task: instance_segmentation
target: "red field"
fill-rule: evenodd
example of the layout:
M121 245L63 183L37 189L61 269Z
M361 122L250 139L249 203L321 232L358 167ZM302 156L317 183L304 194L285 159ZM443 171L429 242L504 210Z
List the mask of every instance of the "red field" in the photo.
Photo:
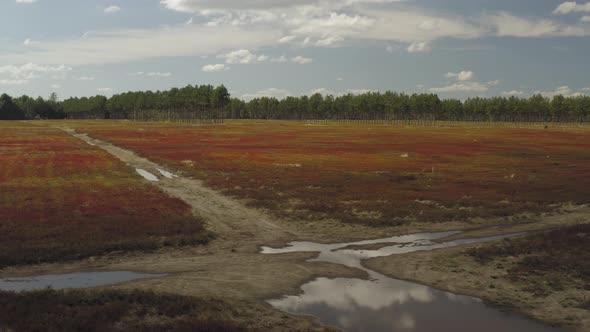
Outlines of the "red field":
M312 125L299 122L264 121L231 121L222 126L193 126L185 125L99 121L67 123L80 131L135 151L157 162L205 180L207 184L230 195L248 200L251 205L266 208L283 217L308 219L334 218L342 221L375 225L397 225L412 222L436 222L505 216L526 212L540 212L554 209L551 205L566 202L585 203L590 201L590 131L534 128L417 127L354 125Z
M150 249L164 245L203 242L207 239L202 223L192 216L190 207L181 201L167 196L154 187L145 183L128 167L101 150L70 136L59 130L20 123L0 123L0 267L8 265L77 258L115 250L140 249Z

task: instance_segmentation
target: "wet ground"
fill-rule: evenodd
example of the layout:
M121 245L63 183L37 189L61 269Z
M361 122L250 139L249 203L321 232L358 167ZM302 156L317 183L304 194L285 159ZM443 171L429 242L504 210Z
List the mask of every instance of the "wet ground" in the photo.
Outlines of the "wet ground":
M262 247L262 254L281 254L301 252L318 252L317 256L308 261L333 263L362 270L368 274L369 279L345 278L317 278L301 286L301 294L267 301L276 308L290 313L315 316L324 324L341 328L347 331L487 331L542 332L559 330L534 321L487 306L477 298L452 294L419 284L387 277L363 266L364 259L459 246L467 244L487 242L521 235L520 233L496 236L445 241L444 238L456 236L462 232L424 233L348 243L324 244L309 242L293 242L284 248ZM43 289L88 288L118 284L135 280L165 277L165 274L145 274L121 271L117 272L89 272L0 279L0 290L11 291L26 291Z
M151 173L145 170L141 169L136 169L136 172L139 174L144 178L149 181L155 182L159 181L158 177Z
M88 272L64 274L55 274L25 277L0 279L0 290L5 291L27 291L40 290L48 288L56 289L79 288L88 288L112 285L140 279L157 278L165 276L165 274L145 274L123 271L115 272Z
M514 234L473 239L464 239L445 242L433 242L436 240L455 235L460 232L442 232L438 233L425 233L374 240L334 244L321 244L310 242L293 242L288 247L279 249L264 247L261 253L270 254L306 251L319 252L318 256L310 261L331 262L361 269L369 274L369 280L346 278L318 278L301 286L301 295L283 297L268 301L272 305L281 310L296 314L317 316L322 323L338 327L348 331L510 331L518 332L525 331L557 331L559 330L515 315L502 312L486 305L479 299L440 291L427 286L405 281L393 279L364 267L362 261L369 258L380 257L441 248L448 248L466 244L486 242L520 235ZM369 247L376 244L384 244L380 249L347 249Z

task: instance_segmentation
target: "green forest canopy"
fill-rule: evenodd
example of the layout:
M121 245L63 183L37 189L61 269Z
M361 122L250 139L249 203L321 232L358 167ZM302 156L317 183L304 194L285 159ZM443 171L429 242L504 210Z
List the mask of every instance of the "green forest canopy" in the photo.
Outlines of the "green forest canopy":
M95 118L128 118L132 114L160 112L180 112L224 118L247 119L420 119L466 121L590 121L590 96L565 97L561 95L548 98L538 94L527 98L508 97L470 98L464 101L456 99L441 99L435 94L410 94L391 92L369 92L357 95L350 94L338 96L315 94L309 96L287 97L280 100L272 97L256 98L247 102L237 98L232 98L225 86L200 85L194 86L189 85L182 88L175 88L164 91L141 91L116 94L109 98L98 95L93 97L69 98L60 102L54 93L47 99L22 96L14 99L4 93L0 98L0 119L6 120L21 119Z

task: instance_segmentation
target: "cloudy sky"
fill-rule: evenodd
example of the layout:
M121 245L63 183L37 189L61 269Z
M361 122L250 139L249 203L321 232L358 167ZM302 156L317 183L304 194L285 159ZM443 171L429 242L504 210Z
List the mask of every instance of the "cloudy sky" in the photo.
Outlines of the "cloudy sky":
M370 90L438 93L442 97L458 97L508 95L527 96L533 93L572 95L590 93L590 2L568 2L553 0L188 0L0 0L0 92L46 96L55 90L61 98L72 96L109 95L130 90L160 90L192 84L225 84L233 95L247 99L263 95L279 97L317 92L337 94Z

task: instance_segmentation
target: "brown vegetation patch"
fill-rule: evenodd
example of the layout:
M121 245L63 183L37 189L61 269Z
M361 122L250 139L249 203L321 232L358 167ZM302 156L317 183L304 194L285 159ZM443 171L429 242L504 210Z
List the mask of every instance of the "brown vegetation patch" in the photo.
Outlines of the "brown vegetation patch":
M570 287L590 290L590 224L583 224L531 235L523 238L506 240L497 244L470 249L467 253L481 264L495 264L498 269L507 273L503 276L513 282L526 284L526 290L538 296L544 296L554 291L558 291Z
M54 332L61 331L131 331L136 332L153 331L262 331L288 329L295 331L308 330L300 327L297 319L285 314L271 313L267 320L262 319L264 314L269 314L270 308L245 301L224 300L212 298L198 298L183 296L159 294L147 291L116 291L112 290L90 291L64 291L45 290L36 292L20 293L0 292L0 331L36 331Z

